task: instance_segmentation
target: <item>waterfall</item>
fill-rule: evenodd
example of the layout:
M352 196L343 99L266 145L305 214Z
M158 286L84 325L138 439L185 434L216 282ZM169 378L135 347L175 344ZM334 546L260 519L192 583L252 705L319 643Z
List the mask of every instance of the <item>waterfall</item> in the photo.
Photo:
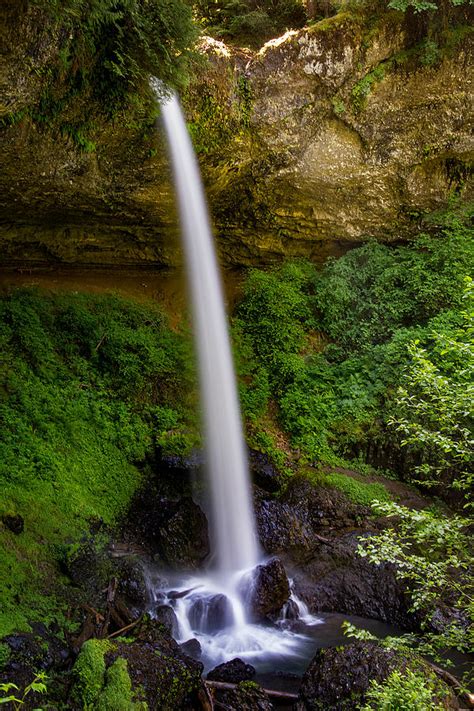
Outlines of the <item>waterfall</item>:
M193 312L194 331L199 364L201 402L204 415L204 429L211 498L211 545L216 558L218 574L229 574L254 567L259 562L247 460L244 442L222 290L206 203L197 162L178 99L173 94L169 100L162 101L161 110L169 147L176 189Z
M294 596L288 601L281 624L270 627L250 621L245 608L260 558L251 498L250 482L222 291L208 214L197 162L177 97L173 95L167 101L163 99L163 87L156 81L154 87L159 101L171 158L178 203L193 314L193 321L200 376L200 387L211 501L210 536L215 568L193 577L180 578L173 586L155 586L150 578L150 613L158 615L160 608L171 608L176 620L176 639L182 643L193 637L199 641L204 665L206 669L237 656L253 663L273 664L288 663L289 657L296 663L308 638L293 631L286 618L308 612ZM320 621L306 614L307 624L316 625Z

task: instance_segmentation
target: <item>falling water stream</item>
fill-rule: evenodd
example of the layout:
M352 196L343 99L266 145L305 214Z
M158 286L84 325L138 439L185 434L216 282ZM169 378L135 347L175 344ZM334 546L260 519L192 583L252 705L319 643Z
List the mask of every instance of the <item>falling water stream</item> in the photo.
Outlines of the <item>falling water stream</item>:
M177 96L164 99L161 85L156 84L173 170L193 312L193 322L199 366L201 399L211 502L210 527L212 566L200 576L179 580L172 590L152 589L155 602L171 606L177 616L179 627L176 634L180 642L196 637L201 644L204 662L208 667L238 656L253 662L264 656L266 660L273 655L283 658L300 653L302 635L284 629L284 625L269 627L252 623L248 618L245 601L253 579L252 572L261 560L252 505L249 475L222 291L205 198L197 162ZM310 624L317 624L300 601L293 599L302 616Z

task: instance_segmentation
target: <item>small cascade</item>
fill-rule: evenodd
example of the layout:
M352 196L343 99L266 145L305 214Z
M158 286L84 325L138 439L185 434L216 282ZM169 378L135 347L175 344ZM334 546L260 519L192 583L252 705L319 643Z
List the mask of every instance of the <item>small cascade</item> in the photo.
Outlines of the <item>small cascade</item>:
M201 647L203 660L206 670L237 656L259 668L267 666L271 669L272 665L297 668L308 656L308 628L321 624L323 620L310 614L306 604L297 597L292 589L288 602L283 606L280 617L274 624L260 624L248 621L244 603L240 595L222 591L222 587L211 577L200 577L188 578L175 587L157 591L155 586L151 591L152 604L150 610L152 616L155 609L172 608L177 621L176 640L182 644L192 639L197 639Z

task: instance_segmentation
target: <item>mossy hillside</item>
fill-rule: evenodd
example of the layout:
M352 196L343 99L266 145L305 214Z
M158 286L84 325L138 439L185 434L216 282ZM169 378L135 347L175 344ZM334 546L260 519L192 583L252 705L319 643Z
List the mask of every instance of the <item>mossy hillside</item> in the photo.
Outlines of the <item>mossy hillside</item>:
M1 299L1 338L3 355L0 408L0 424L3 442L0 475L3 494L0 515L22 515L25 530L17 535L2 525L0 532L2 542L0 588L0 634L27 627L28 620L38 619L49 621L61 608L54 595L60 582L57 558L63 555L64 545L79 540L91 526L113 526L143 479L141 463L159 446L181 451L196 443L190 349L189 339L171 331L157 307L137 305L114 297L96 297L81 295L50 295L20 290Z
M243 408L249 423L265 422L264 414L273 410L281 428L289 437L292 448L301 460L318 460L334 465L342 464L341 458L364 457L379 447L387 466L400 448L399 438L386 426L394 408L394 396L405 366L410 358L408 344L416 340L435 350L434 331L452 335L462 322L464 279L473 269L472 230L469 224L470 213L461 211L434 218L425 224L433 231L420 236L409 246L389 247L372 242L328 263L321 272L308 262L290 263L272 271L252 270L243 287L243 297L237 308L234 326L243 347L237 353L238 367L243 377L241 386ZM267 439L258 434L259 446L273 455L274 432L270 430Z

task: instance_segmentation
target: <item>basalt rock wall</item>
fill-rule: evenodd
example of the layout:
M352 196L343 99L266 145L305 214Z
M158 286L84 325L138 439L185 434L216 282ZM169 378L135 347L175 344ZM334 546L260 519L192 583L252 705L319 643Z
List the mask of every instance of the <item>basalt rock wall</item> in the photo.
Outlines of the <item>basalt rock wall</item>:
M268 43L257 53L233 50L211 39L203 40L202 51L206 59L184 97L185 110L200 161L224 264L261 264L287 256L306 256L317 260L338 253L370 236L383 240L399 240L420 229L422 215L443 206L454 192L466 199L472 198L472 33L462 13L437 43L415 36L402 13L382 11L374 14L348 11ZM60 44L60 38L40 21L37 11L26 3L5 2L1 11L0 134L3 168L0 177L0 254L3 261L114 264L172 265L180 262L173 197L165 151L159 132L151 131L149 119L124 115L111 122L98 118L90 124L86 145L73 132L61 131L43 119L37 108L44 86L43 69ZM91 108L77 100L73 112L86 114Z

